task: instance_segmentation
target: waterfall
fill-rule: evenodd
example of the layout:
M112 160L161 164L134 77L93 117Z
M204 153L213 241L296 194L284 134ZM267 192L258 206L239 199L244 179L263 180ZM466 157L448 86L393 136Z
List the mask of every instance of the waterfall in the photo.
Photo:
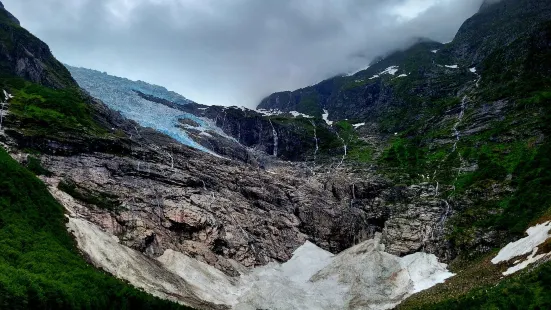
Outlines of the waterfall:
M468 98L466 94L462 100L461 105L461 109L456 122L453 127L453 135L455 136L456 140L454 143L453 147L452 152L455 152L457 148L457 143L459 142L460 138L460 132L457 128L463 119L466 106L466 102Z
M314 160L314 164L315 166L316 156L319 150L319 147L317 135L317 128L315 123L312 119L311 122L311 123L314 129L314 137L315 143Z
M337 137L342 141L343 145L344 153L339 164L338 163L337 169L342 165L347 155L347 146L345 140L339 135L338 131L336 131Z
M272 122L271 119L269 121L272 128L274 148L273 152L273 156L277 157L278 151L278 136L277 132L274 127Z
M451 207L448 201L447 200L443 200L446 206L446 209L439 222L441 228L443 228L443 224L444 224L448 217L450 212L451 212Z

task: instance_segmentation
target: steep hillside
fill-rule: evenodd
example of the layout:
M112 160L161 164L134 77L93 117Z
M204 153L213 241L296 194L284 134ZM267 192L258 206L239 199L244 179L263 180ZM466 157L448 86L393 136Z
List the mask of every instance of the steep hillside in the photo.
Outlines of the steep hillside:
M0 86L15 97L9 101L9 112L0 131L0 214L0 232L2 236L0 260L0 308L8 309L184 309L188 308L149 295L87 264L65 227L64 209L49 193L46 187L29 170L38 174L47 173L35 157L27 157L27 170L10 157L4 150L8 141L17 141L18 148L30 147L37 151L67 154L91 149L94 144L99 142L103 144L93 146L96 149L113 149L108 146L117 138L108 133L111 119L117 119L116 115L80 91L68 71L53 57L45 44L20 27L18 21L0 4Z
M65 227L66 220L62 206L58 204L41 181L11 158L4 150L0 148L0 235L2 241L0 245L0 307L4 309L181 309L188 309L148 295L88 265L79 253ZM32 161L30 167L35 171L40 166L33 166Z
M445 45L432 42L421 42L406 50L392 54L353 76L330 79L312 87L289 93L273 94L258 106L267 109L296 110L305 114L313 111L300 109L306 93L316 97L311 106L328 111L329 119L338 120L347 118L374 125L370 127L362 126L357 129L358 135L377 135L387 144L383 152L372 161L379 166L378 172L398 182L409 184L420 182L439 184L445 197L454 199L454 233L449 236L457 248L464 248L466 242L476 244L476 235L486 233L489 227L498 228L504 232L522 232L530 220L542 215L550 206L513 198L522 194L523 181L532 170L545 169L546 162L536 161L546 156L549 140L549 92L551 88L550 37L551 6L548 1L506 0L490 5L484 5L480 12L465 22L453 42ZM479 191L494 186L495 196L490 204L487 196L481 199ZM475 214L475 218L485 219L481 224L471 218ZM544 188L539 188L533 192L544 193ZM291 97L291 104L283 96ZM517 223L512 228L510 221Z
M399 304L403 309L484 308L547 308L549 287L551 191L551 2L542 0L507 0L482 6L480 12L465 22L452 43L444 44L421 39L407 49L383 56L366 69L349 76L339 76L297 91L277 93L263 100L257 111L234 107L204 106L157 86L115 77L92 70L68 67L84 92L39 40L20 27L15 17L0 8L0 27L9 32L0 39L10 58L24 51L25 60L5 61L0 74L0 86L12 94L0 135L0 164L0 233L5 235L0 262L0 304L6 307L131 308L178 307L143 293L85 264L76 249L93 265L153 295L200 309L353 309L364 308L389 309Z
M54 88L63 88L75 86L76 84L67 70L52 55L47 45L35 37L26 30L20 26L19 22L12 14L5 10L0 2L0 69L3 76L16 76L21 77L35 83Z

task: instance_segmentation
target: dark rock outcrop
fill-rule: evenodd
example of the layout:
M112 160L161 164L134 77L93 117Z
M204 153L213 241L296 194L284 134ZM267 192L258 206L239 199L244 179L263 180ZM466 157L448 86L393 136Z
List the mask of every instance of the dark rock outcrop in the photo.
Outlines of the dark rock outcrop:
M65 67L53 57L49 48L45 43L39 40L19 25L19 21L10 13L1 7L0 12L0 32L3 36L11 38L11 40L0 40L0 70L5 74L12 74L44 86L55 88L76 87L77 85Z

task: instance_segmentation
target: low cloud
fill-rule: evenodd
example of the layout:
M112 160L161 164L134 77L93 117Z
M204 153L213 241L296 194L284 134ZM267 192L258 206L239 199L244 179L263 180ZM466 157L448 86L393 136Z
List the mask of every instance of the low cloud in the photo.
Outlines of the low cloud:
M200 103L222 105L242 105L253 107L265 96L275 91L290 90L310 85L336 74L354 71L364 67L375 57L404 46L414 38L425 37L442 42L450 41L464 20L476 12L484 0L222 0L3 0L4 5L21 21L22 25L49 44L57 58L70 65L86 67L133 79L137 79L164 86Z

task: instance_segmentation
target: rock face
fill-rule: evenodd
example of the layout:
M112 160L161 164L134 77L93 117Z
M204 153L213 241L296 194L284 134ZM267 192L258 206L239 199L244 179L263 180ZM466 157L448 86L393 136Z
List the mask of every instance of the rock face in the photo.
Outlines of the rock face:
M322 174L305 179L295 166L277 166L267 171L229 160L225 160L187 148L164 145L161 139L153 146L150 138L146 141L133 141L131 156L122 157L98 153L77 155L69 157L46 155L42 157L42 165L53 174L45 182L66 192L80 201L86 207L75 210L77 214L118 237L123 244L153 257L161 255L168 249L185 253L232 275L239 274L233 260L243 266L250 267L288 260L294 250L307 240L311 240L326 250L337 253L374 236L375 232L381 232L389 253L404 255L424 250L446 256L447 246L440 228L442 215L448 211L441 198L437 197L434 187L428 184L406 187L396 187L382 179L366 175L349 175L337 172ZM173 148L174 164L162 149Z
M4 13L9 20L18 25L20 25L20 23L18 19L9 12L10 11L5 10L4 6L0 1L0 10L1 8L4 12Z
M12 74L39 84L55 88L62 88L76 85L68 71L53 57L48 46L43 42L34 37L27 31L19 26L19 21L11 14L2 7L0 10L0 18L10 21L9 23L3 23L0 32L3 36L13 38L10 42L3 40L0 43L0 68L4 74Z
M518 57L525 57L526 51L517 53L497 50L510 45L517 40L529 36L545 23L551 19L551 10L547 0L503 0L501 1L489 1L482 6L479 12L464 23L451 43L445 44L423 40L414 43L410 48L393 53L372 63L369 68L348 76L340 76L329 79L312 86L292 91L274 93L261 101L257 107L268 110L275 109L287 112L292 111L321 116L324 110L328 111L330 120L356 119L362 121L377 122L385 132L393 133L408 128L439 100L456 96L464 90L465 86L473 77L469 72L469 68L481 68L491 64L496 65L500 63L487 59L502 53L506 54L500 61L511 62ZM513 67L520 69L517 62Z
M157 260L150 258L119 243L117 238L103 231L93 224L78 217L73 208L79 206L72 199L54 188L50 188L55 197L64 202L70 211L68 227L75 236L79 246L92 263L144 289L154 295L203 309L237 309L250 310L265 307L284 310L299 309L390 309L412 294L428 288L454 275L446 270L446 265L439 263L434 255L418 253L401 258L384 252L384 246L379 243L379 233L374 239L363 242L336 256L308 242L299 247L288 262L280 265L274 263L249 270L239 277L229 277L213 267L195 260L182 253L168 249Z

